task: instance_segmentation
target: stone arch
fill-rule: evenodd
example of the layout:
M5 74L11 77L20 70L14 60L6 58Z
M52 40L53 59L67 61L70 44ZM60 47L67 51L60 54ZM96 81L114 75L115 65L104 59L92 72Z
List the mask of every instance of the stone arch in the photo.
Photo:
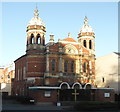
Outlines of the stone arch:
M92 40L89 40L89 49L92 49Z
M64 72L68 72L68 61L66 61L68 60L64 61Z
M71 72L74 72L75 62L73 61L71 61Z
M84 89L92 89L93 88L91 84L89 83L87 83L84 85Z
M41 39L40 34L37 34L36 38L36 42L37 44L41 44Z
M72 89L74 89L76 85L78 85L80 90L81 88L82 90L82 85L78 82L76 82L72 85Z
M65 85L66 86L65 89L70 89L70 85L66 82L62 82L59 87L60 87L61 90L62 88L62 86ZM64 88L63 87L63 89L64 89Z
M42 42L43 40L42 44L45 45L45 36L43 34Z
M83 42L84 47L87 47L87 43L85 39Z
M84 62L83 65L83 72L86 72L87 70L87 62Z
M34 34L32 33L30 37L30 44L34 44Z

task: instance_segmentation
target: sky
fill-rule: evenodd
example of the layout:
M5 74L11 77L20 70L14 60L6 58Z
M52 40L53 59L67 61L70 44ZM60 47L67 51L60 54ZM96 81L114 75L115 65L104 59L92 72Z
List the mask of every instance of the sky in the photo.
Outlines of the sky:
M29 22L33 16L34 10L36 8L36 4L39 11L39 15L40 17L44 22L46 26L46 43L48 43L50 37L48 36L52 33L53 33L55 38L55 43L59 39L63 39L67 37L69 32L70 32L72 37L76 40L77 40L78 34L82 26L83 26L84 18L86 15L88 17L89 25L91 26L95 33L95 48L96 58L102 56L109 54L113 52L118 52L118 3L116 2L2 2L0 5L0 9L1 24L0 28L3 30L1 30L0 39L0 66L2 66L10 63L26 53L26 28Z

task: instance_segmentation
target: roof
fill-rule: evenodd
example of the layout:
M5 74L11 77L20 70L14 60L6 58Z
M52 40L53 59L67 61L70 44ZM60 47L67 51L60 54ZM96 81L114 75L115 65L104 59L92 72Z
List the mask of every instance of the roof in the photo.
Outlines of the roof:
M85 15L84 21L84 25L82 27L80 31L80 33L84 33L89 32L94 33L93 29L91 27L88 23L88 19Z
M24 55L23 55L15 60L14 63L20 59L28 55L26 54Z
M74 42L76 42L73 38L69 37L66 38L61 41L63 41Z
M44 22L42 20L39 16L39 13L37 7L34 11L34 17L29 21L28 26L31 25L36 25L45 26Z
M120 56L120 52L113 52L116 54Z

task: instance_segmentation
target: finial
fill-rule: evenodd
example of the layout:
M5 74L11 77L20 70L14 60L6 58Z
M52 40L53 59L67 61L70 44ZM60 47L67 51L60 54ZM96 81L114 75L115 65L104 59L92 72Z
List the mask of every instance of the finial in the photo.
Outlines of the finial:
M34 17L38 18L39 14L37 7L37 6L36 4L36 9L34 11Z
M55 35L52 33L52 31L50 35Z
M71 37L71 33L69 31L68 35L69 39Z
M88 19L86 15L84 19L84 24L87 25L88 25Z
M37 2L36 4L36 10L37 8Z
M54 41L54 34L52 32L50 35L50 41Z

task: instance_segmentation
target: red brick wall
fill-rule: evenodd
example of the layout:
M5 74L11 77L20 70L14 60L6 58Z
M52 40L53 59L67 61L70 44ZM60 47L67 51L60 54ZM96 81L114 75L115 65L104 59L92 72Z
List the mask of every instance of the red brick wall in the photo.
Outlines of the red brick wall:
M95 92L95 100L98 101L115 101L115 99L114 94L115 94L113 90L103 89L97 89ZM105 98L104 93L110 93L110 97L106 97Z
M27 71L28 69L27 74L28 72L27 76L43 76L43 74L45 71L45 58L44 57L40 57L39 54L37 57L37 54L35 58L33 54L33 58L31 54L31 57L27 57Z
M33 92L35 91L29 91L29 96L33 98L38 102L56 102L57 100L57 91L55 90L50 90L51 92L51 96L50 97L46 97L44 96L45 90L41 90L39 91L40 90ZM48 91L47 89L46 91Z

